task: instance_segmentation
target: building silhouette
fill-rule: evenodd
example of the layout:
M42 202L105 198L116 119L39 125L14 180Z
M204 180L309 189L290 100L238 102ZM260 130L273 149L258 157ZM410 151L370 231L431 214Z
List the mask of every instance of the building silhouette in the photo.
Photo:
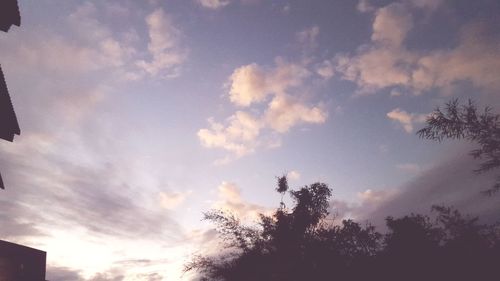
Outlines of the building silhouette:
M12 142L15 134L20 135L20 130L14 110L10 97L4 75L0 65L0 138ZM17 0L0 0L0 30L6 32L9 30L12 25L20 26L21 19L20 16ZM4 189L4 186L2 178L0 173L0 188Z
M32 248L24 246L1 240L0 241L0 281L45 281L46 269L46 252Z

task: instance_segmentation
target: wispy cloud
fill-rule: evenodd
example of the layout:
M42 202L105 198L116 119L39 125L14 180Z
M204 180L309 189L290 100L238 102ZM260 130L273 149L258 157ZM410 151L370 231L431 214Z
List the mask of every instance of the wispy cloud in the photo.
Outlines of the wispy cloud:
M183 192L175 191L165 191L159 193L161 206L166 209L174 209L183 204L192 192L190 191Z
M300 179L301 175L298 171L294 170L291 171L287 173L287 178L291 180L295 181Z
M222 8L230 4L230 1L228 0L196 0L202 7L210 9L215 10Z
M171 210L162 208L158 193L160 180L143 181L138 165L149 162L137 151L131 151L132 145L122 140L130 140L130 125L114 117L119 112L115 106L120 100L118 94L128 82L123 78L128 72L139 73L143 71L135 65L141 52L135 42L112 30L100 15L107 11L97 4L86 2L69 15L60 18L73 36L65 36L53 30L35 27L31 30L15 33L7 39L2 37L0 57L3 65L9 68L9 86L22 106L16 107L24 133L12 146L1 146L2 158L0 165L8 189L2 194L0 216L3 226L0 232L0 238L21 243L29 242L51 254L49 265L58 267L55 263L64 261L65 265L77 267L82 271L61 268L48 271L53 280L89 280L123 280L123 271L91 276L117 259L109 253L118 250L126 257L137 255L130 247L132 239L137 246L156 240L159 251L166 244L184 240L184 229L173 217ZM99 252L99 259L86 253L92 244ZM160 50L163 43L156 41L147 51ZM175 202L169 202L170 207L181 203L182 196L177 196ZM77 259L73 257L75 252L81 253ZM120 240L121 245L111 245ZM133 32L125 25L124 30Z
M417 174L422 171L422 170L421 166L415 163L403 163L401 164L396 165L396 166L398 169L407 173L413 174Z
M319 26L315 25L315 26L310 27L296 33L296 39L303 49L307 51L307 50L310 51L318 47L318 37L320 33L320 29Z
M399 123L407 133L412 133L414 129L415 125L423 124L426 120L429 114L421 114L409 113L405 111L398 108L395 109L387 113L387 117L390 119L395 121Z
M137 61L137 65L149 74L153 76L159 76L165 78L178 76L180 71L179 67L185 60L187 56L187 49L181 46L180 43L182 35L179 29L174 25L170 16L165 13L163 9L159 8L146 17L146 20L150 41L148 45L148 49L151 56L151 61L141 60Z

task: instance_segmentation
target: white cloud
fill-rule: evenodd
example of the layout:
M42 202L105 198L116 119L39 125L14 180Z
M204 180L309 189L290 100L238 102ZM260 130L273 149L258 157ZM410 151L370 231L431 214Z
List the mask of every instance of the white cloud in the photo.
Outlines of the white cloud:
M401 3L393 3L377 10L375 14L375 18L373 24L373 32L371 39L376 42L382 42L382 43L394 46L400 46L405 38L408 32L413 27L412 17L408 10L407 6Z
M356 56L337 56L337 65L336 70L341 73L343 79L355 82L358 86L358 93L373 93L378 90L391 86L407 86L410 82L410 67L416 59L414 55L402 49L388 48L384 46L370 46Z
M284 95L277 96L271 101L265 114L266 124L279 133L285 133L291 128L301 123L315 123L317 124L325 122L328 115L325 111L318 106L312 106L312 107L305 105L292 97Z
M425 122L428 116L428 114L419 114L409 113L405 111L398 108L395 109L387 113L387 117L397 122L403 126L404 130L408 133L412 133L415 125L417 124L421 124Z
M413 86L420 91L424 91L434 88L439 88L446 89L453 86L456 81L470 81L477 87L492 91L500 90L500 81L497 74L500 70L500 48L498 48L499 42L491 42L486 33L484 25L478 24L473 24L463 28L460 43L457 47L451 50L435 51L419 58L416 70L412 73Z
M165 78L168 77L174 77L178 75L179 67L185 60L187 57L187 53L186 49L180 46L181 32L174 25L171 18L160 8L147 16L146 21L147 22L150 41L148 45L149 52L153 59L149 61L139 60L136 64L150 75L155 76L159 75Z
M362 192L358 192L357 195L362 205L378 205L383 202L385 202L389 199L395 196L399 191L396 189L392 189L388 188L390 189L382 189L376 190L368 189Z
M500 81L495 75L500 69L500 52L498 39L488 35L484 24L469 24L462 28L459 44L455 48L449 49L423 51L416 51L407 49L404 42L413 25L412 14L420 9L431 12L439 8L442 1L415 0L407 2L393 3L376 10L371 39L371 43L360 47L355 55L336 55L336 71L341 74L342 79L352 81L358 85L357 93L373 93L384 88L397 87L401 90L418 94L435 89L452 95L455 83L462 81L469 81L477 88L492 92L500 90ZM359 5L365 5L366 1L361 1Z
M254 103L263 102L266 96L274 94L277 95L283 94L291 88L301 85L304 79L309 75L309 71L301 65L288 63L279 58L275 61L277 65L274 69L266 70L254 63L237 68L230 77L230 81L231 85L229 95L230 100L235 104L241 106L249 106Z
M291 171L287 173L287 178L291 180L296 180L300 179L301 175L298 171L294 170Z
M198 137L204 146L210 148L222 148L232 153L237 157L241 157L254 151L255 147L258 145L257 140L262 126L259 120L255 119L252 115L242 111L237 111L236 113L227 119L227 125L225 126L210 119L209 118L210 128L206 129L200 129L198 132Z
M387 188L383 189L367 189L356 194L357 199L355 202L351 202L336 200L332 201L330 204L332 210L330 211L336 219L354 219L356 220L365 219L367 215L376 210L381 206L392 200L401 193L401 190L394 188Z
M269 90L267 86L266 73L256 64L250 64L237 68L232 74L230 78L231 86L229 93L230 100L237 105L242 106L248 106L255 102L260 102L269 94Z
M213 205L214 208L219 209L230 212L238 218L244 220L250 221L254 221L259 219L259 214L268 214L274 210L260 205L247 202L243 199L241 194L241 190L236 184L228 182L222 182L218 189L218 199Z
M394 3L376 10L373 25L373 32L371 37L372 43L361 47L356 56L340 55L336 55L336 70L341 73L343 79L355 82L358 86L358 93L372 93L380 89L390 86L395 86L399 85L404 86L410 83L411 68L417 59L415 55L401 47L402 44L412 26L412 18L405 4L399 3Z
M225 123L219 123L209 118L210 127L199 130L197 134L202 144L209 148L221 148L231 153L228 157L216 161L219 165L253 152L256 148L261 146L269 148L281 146L281 141L278 134L285 133L298 124L308 123L313 124L324 123L328 115L321 105L312 106L307 104L295 94L304 84L306 79L310 77L310 72L304 65L285 62L282 58L277 58L275 68L266 69L254 63L236 68L229 79L230 85L229 98L232 103L238 106L246 107L267 102L267 96L270 100L264 111L257 110L253 111L262 113L253 115L243 111L238 111L227 119Z
M165 191L159 193L159 198L161 207L167 209L174 209L176 208L184 202L191 193L190 191L185 192L171 191Z
M230 1L228 0L197 0L198 3L203 7L215 10L221 8L222 8L230 4Z

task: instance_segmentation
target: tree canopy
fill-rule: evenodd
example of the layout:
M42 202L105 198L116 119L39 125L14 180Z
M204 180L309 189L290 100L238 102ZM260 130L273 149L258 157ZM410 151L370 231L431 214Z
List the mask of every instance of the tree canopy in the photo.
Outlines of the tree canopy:
M261 215L258 224L251 226L244 226L236 216L216 210L205 213L205 219L213 222L223 241L223 250L216 255L196 256L185 267L185 271L197 271L200 280L261 280L265 281L284 280L292 281L321 280L497 280L500 275L498 264L500 257L500 235L497 225L482 225L477 218L464 216L454 209L440 206L433 207L433 216L413 214L398 218L388 217L386 221L387 233L380 233L370 224L363 225L348 219L338 222L330 220L328 216L329 203L332 195L330 187L323 183L314 183L288 193L294 200L294 206L287 208L281 203L271 216ZM277 192L283 192L289 189L279 185L287 181L279 177Z
M474 158L483 160L475 171L480 173L500 168L500 114L494 114L492 107L486 107L481 113L477 108L473 101L469 100L467 104L461 105L457 98L445 104L444 110L439 107L427 118L427 125L416 133L422 138L435 140L440 142L445 139L464 139L478 144L479 148L472 150L471 154ZM500 173L493 186L485 191L490 195L500 190Z

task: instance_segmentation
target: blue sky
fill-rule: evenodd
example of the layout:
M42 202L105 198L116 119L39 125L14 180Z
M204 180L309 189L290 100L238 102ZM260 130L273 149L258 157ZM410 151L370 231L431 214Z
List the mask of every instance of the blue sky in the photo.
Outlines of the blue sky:
M189 280L193 277L181 274L182 265L196 251L211 251L217 245L207 224L200 222L203 211L222 207L252 222L258 212L268 212L277 205L280 196L273 191L277 176L288 173L292 188L322 180L333 188L332 212L362 220L427 210L432 203L451 203L475 214L492 215L499 200L478 197L478 192L492 180L486 175L472 175L473 161L466 155L470 146L457 142L434 143L419 139L415 134L432 110L453 98L474 99L480 107L487 105L500 109L500 42L498 1L460 1L426 0L374 1L160 0L138 1L91 1L19 0L23 25L0 35L0 58L22 131L13 143L0 143L0 166L6 187L0 199L0 238L33 246L48 251L48 280Z

